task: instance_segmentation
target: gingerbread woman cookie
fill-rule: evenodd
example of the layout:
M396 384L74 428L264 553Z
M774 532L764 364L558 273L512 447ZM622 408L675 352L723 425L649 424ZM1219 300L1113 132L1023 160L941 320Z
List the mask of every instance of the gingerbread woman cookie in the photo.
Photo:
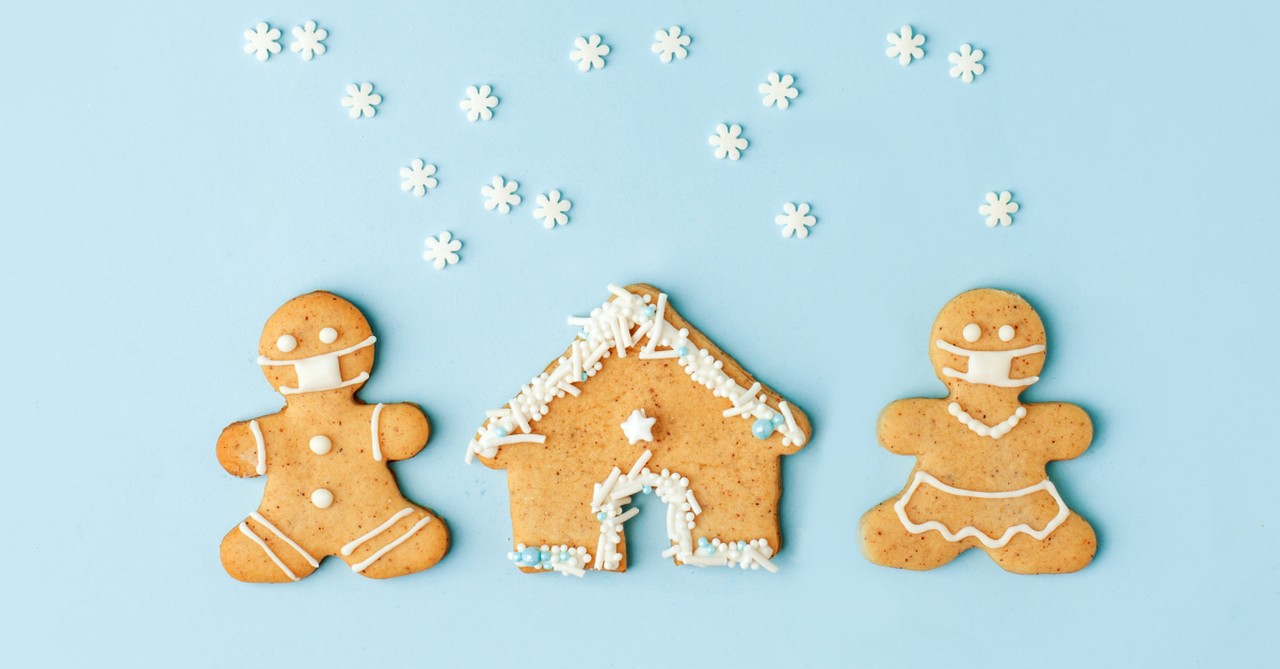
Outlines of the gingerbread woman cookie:
M223 538L220 558L229 575L244 582L294 582L312 573L325 556L337 555L356 572L371 578L387 578L425 570L438 562L449 548L449 532L444 522L426 509L405 500L387 463L412 457L424 447L429 437L429 423L420 408L410 403L367 405L355 396L373 369L375 337L367 320L354 305L331 293L318 291L289 300L269 318L260 337L258 362L270 384L285 397L286 407L277 413L233 424L223 430L216 447L219 463L237 477L268 476L261 506Z
M1019 398L1024 389L1037 381L1045 361L1046 332L1039 316L1029 303L1016 294L992 289L976 289L957 296L942 309L933 326L930 349L933 368L950 393L943 399L918 398L895 401L881 413L877 429L880 443L891 452L918 458L905 490L868 511L859 523L863 551L874 564L923 571L941 566L970 548L982 548L1002 569L1023 574L1075 572L1090 563L1096 551L1096 536L1088 521L1070 510L1045 472L1048 461L1073 459L1085 451L1093 438L1091 420L1079 406L1063 403L1023 404Z

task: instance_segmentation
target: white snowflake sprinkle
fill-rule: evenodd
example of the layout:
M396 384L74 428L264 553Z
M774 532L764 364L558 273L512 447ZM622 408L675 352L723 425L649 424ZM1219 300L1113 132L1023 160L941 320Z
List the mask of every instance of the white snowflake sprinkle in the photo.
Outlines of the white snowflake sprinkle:
M427 190L435 188L439 183L434 176L438 168L433 164L426 163L421 159L414 159L409 166L400 169L400 175L404 180L401 185L402 191L412 191L415 196L421 197L425 195Z
M1019 205L1011 200L1011 195L1009 191L1001 191L998 196L995 192L989 192L985 197L987 204L982 205L977 209L981 215L986 216L986 227L994 227L998 224L1002 226L1009 226L1012 222L1011 215L1019 211Z
M714 152L717 159L723 159L727 157L731 160L738 160L742 151L748 147L748 141L740 136L742 131L741 125L735 123L730 126L722 123L716 126L715 135L709 137L709 144L715 148Z
M532 215L543 222L543 227L549 230L567 224L569 219L567 213L572 205L571 201L562 198L559 190L552 190L546 195L537 195L536 200L537 206Z
M468 86L465 93L467 97L459 103L459 107L466 112L468 121L473 122L479 119L490 120L493 116L493 109L498 105L499 101L497 97L492 95L492 87L488 85L483 85L479 87L473 86Z
M375 116L376 106L382 102L382 95L373 92L373 85L368 82L360 84L349 84L346 88L347 95L341 99L342 106L349 108L349 116L355 120L362 116L367 118Z
M281 36L281 31L276 28L271 28L266 22L260 22L251 30L246 30L243 35L247 42L244 47L245 53L254 54L259 61L267 61L270 55L278 54L282 49L278 41Z
M776 105L778 109L784 110L788 108L791 99L795 99L798 95L798 90L793 87L794 77L789 74L781 76L774 71L768 75L767 82L759 85L758 90L764 95L763 102L765 106Z
M673 58L684 59L687 55L687 47L691 42L691 37L686 34L682 34L682 29L678 26L673 26L668 30L658 30L655 34L656 42L651 46L651 50L658 55L663 63L670 63Z
M913 30L911 26L905 24L901 29L900 34L891 33L887 34L887 40L891 45L886 51L886 55L891 58L896 57L901 65L905 66L910 64L913 58L918 60L924 56L924 52L920 47L924 44L926 39L924 35L913 35Z
M570 53L571 60L578 62L579 71L586 72L592 69L601 69L606 65L603 57L609 54L611 50L609 46L601 43L601 37L596 33L587 38L579 37L575 39L576 50Z
M484 204L485 210L492 210L496 209L503 214L509 213L512 206L520 205L522 198L516 192L519 186L518 182L512 180L506 181L500 176L495 176L492 180L491 185L482 187L481 192L486 199Z
M461 241L454 239L449 231L443 231L436 237L429 237L424 241L427 248L423 255L424 259L432 262L434 267L439 270L444 268L448 265L458 264L460 257L457 252L461 249L462 245Z
M981 50L973 50L970 44L965 43L961 46L958 52L951 53L948 57L953 66L950 70L950 77L955 78L960 77L964 83L972 83L975 77L984 73L985 67L980 63L985 53Z
M806 238L809 233L808 228L816 224L816 217L809 214L811 210L809 203L802 203L798 205L789 202L784 204L784 213L775 217L776 223L782 227L781 233L784 238L790 238L793 234L800 239Z
M323 55L326 51L326 46L322 43L328 36L327 30L317 27L316 22L308 20L303 25L293 28L292 33L295 39L290 46L290 50L295 53L299 53L304 60L309 61L316 56Z

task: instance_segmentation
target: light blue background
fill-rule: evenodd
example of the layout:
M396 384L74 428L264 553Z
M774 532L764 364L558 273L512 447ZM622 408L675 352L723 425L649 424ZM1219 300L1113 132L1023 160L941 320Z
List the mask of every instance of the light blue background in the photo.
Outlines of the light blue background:
M1279 596L1275 417L1278 85L1274 3L799 3L373 3L279 2L26 4L0 9L0 250L3 454L0 649L4 664L442 666L822 665L1038 665L1248 666L1275 663ZM630 526L634 565L626 575L525 577L506 563L510 532L505 476L461 460L471 431L569 342L565 319L604 300L606 282L656 283L691 321L815 418L815 440L785 464L781 574L676 568L657 554L666 546L655 502ZM1095 523L1102 545L1093 566L1070 577L1013 577L975 551L930 574L879 569L859 556L854 529L860 513L902 487L912 463L875 445L874 416L891 399L941 393L926 358L929 323L948 297L978 285L1016 289L1039 307L1051 331L1050 366L1028 399L1078 401L1094 416L1098 437L1087 455L1050 468L1069 504ZM321 287L359 303L379 334L379 363L364 399L422 403L437 430L426 452L394 467L408 496L437 510L453 528L453 551L432 571L386 582L367 581L332 560L300 584L257 588L230 580L218 562L218 540L258 503L263 481L234 479L217 466L213 444L225 423L274 411L280 404L253 362L261 323L285 299ZM885 34L907 22L927 36L926 58L906 68L885 57ZM496 173L519 181L525 202L508 217L483 210L479 189ZM310 18L330 30L329 53L309 63L288 52L289 29ZM283 29L285 51L264 64L243 53L241 33L261 19ZM596 31L614 48L605 70L581 75L568 57L574 37ZM782 239L773 220L785 201L811 201L819 221L808 240ZM548 233L531 217L534 195L554 187L574 202L569 226ZM787 112L763 107L755 87L773 70L794 73L802 95ZM440 273L420 258L424 237L449 229L464 241L462 263ZM338 103L346 84L365 80L386 97L374 120L351 121ZM987 73L970 87L948 77L946 55L965 41L986 51ZM706 136L723 121L741 123L751 144L739 162L713 160ZM976 210L986 191L1004 189L1023 205L1012 227L988 230ZM438 164L440 186L422 199L400 192L398 169L417 156ZM493 122L469 124L457 106L467 85L486 83L502 98ZM675 23L693 36L689 59L664 66L649 50L655 30Z

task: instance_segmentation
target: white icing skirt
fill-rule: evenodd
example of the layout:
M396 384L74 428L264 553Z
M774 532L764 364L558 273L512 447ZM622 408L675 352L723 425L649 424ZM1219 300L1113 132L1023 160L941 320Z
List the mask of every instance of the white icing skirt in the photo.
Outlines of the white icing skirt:
M996 492L971 491L947 485L925 471L917 471L910 485L893 507L904 527L913 534L936 531L949 541L955 542L968 538L975 538L988 548L1002 548L1020 532L1041 541L1066 520L1070 512L1052 482L1047 479L1028 487L1012 491ZM926 514L936 514L918 523L909 518L907 509L913 498L922 486L928 486L928 500L919 505ZM952 526L963 523L958 530L953 531L936 517L944 514L935 508L941 504L953 509L945 514L953 519ZM980 516L988 530L999 529L999 531L985 532L971 523ZM1046 523L1043 518L1054 508L1056 512ZM1034 529L1031 523L1045 522L1040 529Z

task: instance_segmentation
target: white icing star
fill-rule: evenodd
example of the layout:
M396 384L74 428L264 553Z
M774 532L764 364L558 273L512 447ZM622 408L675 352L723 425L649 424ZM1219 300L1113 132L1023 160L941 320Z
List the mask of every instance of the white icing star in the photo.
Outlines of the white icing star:
M646 416L643 409L637 409L632 412L627 420L620 425L629 444L633 445L642 440L652 442L653 440L651 430L656 421L656 418Z

